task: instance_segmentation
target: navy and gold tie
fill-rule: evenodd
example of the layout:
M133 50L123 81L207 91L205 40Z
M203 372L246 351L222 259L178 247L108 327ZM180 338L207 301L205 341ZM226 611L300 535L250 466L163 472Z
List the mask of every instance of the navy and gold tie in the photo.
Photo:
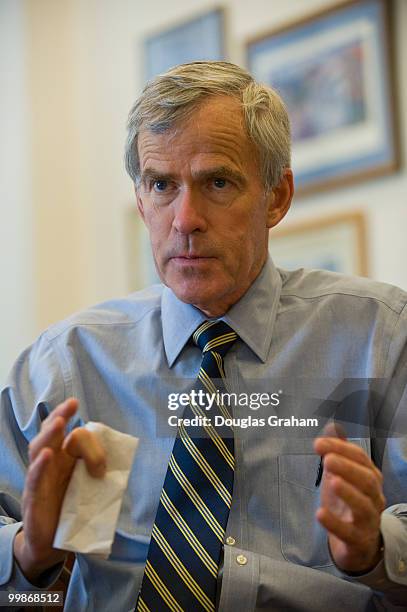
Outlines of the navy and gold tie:
M203 426L192 427L180 425L170 459L152 532L143 580L136 607L137 612L169 610L176 612L196 610L215 611L217 578L224 536L232 498L234 470L234 450L233 429L226 425L218 428L214 426L216 414L230 419L229 408L220 401L215 403L210 415L210 421L203 419L209 414L196 402L190 402L183 415L185 420L198 416ZM203 357L195 390L210 394L226 391L219 383L225 379L223 358L238 336L224 321L207 321L200 325L193 335L194 342L202 349Z

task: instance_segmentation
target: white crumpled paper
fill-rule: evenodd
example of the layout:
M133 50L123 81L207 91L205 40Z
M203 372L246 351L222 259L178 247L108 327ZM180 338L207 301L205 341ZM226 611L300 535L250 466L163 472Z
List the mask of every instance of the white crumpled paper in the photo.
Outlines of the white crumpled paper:
M76 464L66 491L61 511L60 518L53 544L57 548L76 552L94 554L106 558L110 553L123 496L128 480L135 453L139 442L138 438L119 432L101 423L89 422L84 427L95 433L106 452L106 472L104 478L94 478L88 473L84 461L79 459Z

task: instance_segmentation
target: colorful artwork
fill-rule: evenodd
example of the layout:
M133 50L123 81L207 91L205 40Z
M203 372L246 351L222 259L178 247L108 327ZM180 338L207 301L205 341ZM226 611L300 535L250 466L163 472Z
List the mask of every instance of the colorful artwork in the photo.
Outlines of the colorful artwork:
M287 106L291 121L293 142L297 142L303 140L315 138L322 134L329 133L333 135L334 131L366 120L367 110L364 95L363 48L358 40L339 48L330 50L325 57L310 58L297 64L291 65L289 69L280 72L276 72L270 80L283 98Z
M279 91L285 101L291 118L293 139L292 166L295 174L297 194L303 194L380 174L392 172L398 167L399 160L394 136L395 130L392 112L392 86L388 64L388 47L387 30L389 3L382 0L359 0L334 7L307 19L248 42L248 68L258 80L270 85Z

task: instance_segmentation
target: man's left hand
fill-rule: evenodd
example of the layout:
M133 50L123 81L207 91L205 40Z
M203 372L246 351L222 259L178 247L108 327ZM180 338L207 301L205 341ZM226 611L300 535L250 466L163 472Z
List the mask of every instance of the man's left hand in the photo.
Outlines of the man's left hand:
M364 450L342 438L336 437L323 437L315 439L314 450L323 457L324 470L321 486L321 505L316 514L316 519L328 530L328 538L331 555L338 568L346 572L367 572L374 568L380 560L382 555L381 549L382 541L380 530L380 518L386 504L382 488L383 478L382 473L373 463Z

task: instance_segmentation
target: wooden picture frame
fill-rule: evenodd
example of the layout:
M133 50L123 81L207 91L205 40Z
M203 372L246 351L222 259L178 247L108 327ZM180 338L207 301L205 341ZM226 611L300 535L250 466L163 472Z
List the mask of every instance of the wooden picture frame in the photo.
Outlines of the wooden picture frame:
M288 224L282 227L278 226L270 231L269 250L274 262L278 267L286 269L309 268L325 269L351 275L367 276L369 271L367 251L366 226L365 216L361 211L356 211Z
M390 46L393 36L391 32L391 0L349 0L348 1L252 39L246 45L248 68L255 78L277 89L285 101L291 118L293 143L292 162L298 195L304 195L393 172L399 167L399 149L395 128L394 63Z

